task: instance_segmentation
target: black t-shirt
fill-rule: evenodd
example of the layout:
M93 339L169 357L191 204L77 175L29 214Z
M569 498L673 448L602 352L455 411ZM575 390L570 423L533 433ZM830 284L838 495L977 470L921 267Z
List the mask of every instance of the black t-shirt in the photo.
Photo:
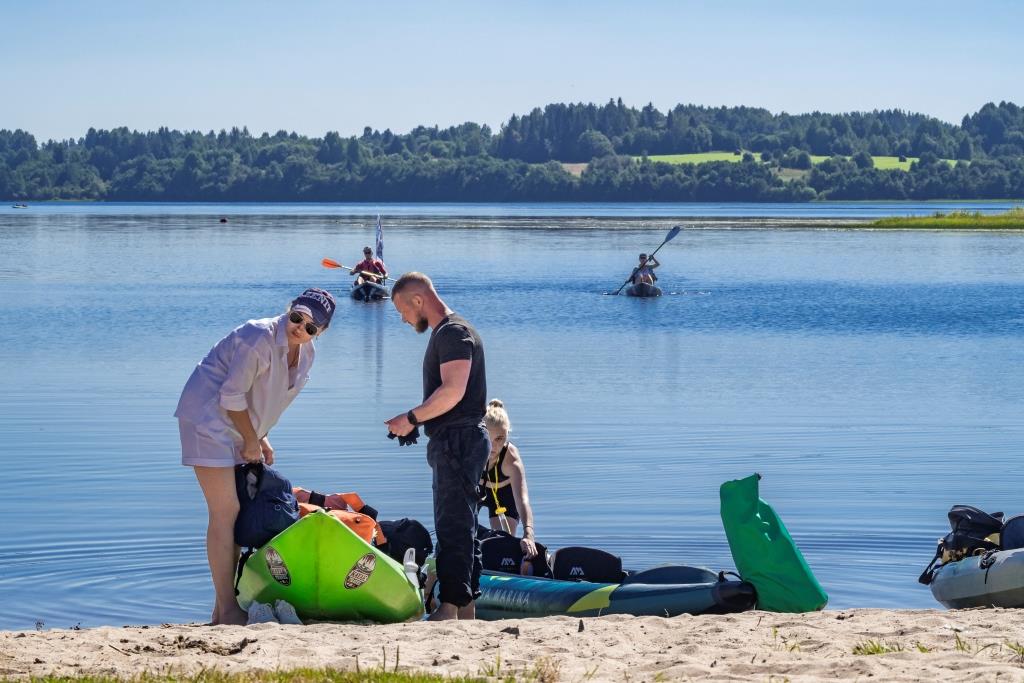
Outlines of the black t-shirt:
M423 392L424 402L442 383L440 368L442 364L457 360L471 360L471 368L464 396L450 411L423 423L425 432L428 436L435 434L443 428L453 426L473 426L482 422L486 409L486 380L483 342L472 325L458 314L452 313L443 319L433 330L425 353L423 365Z

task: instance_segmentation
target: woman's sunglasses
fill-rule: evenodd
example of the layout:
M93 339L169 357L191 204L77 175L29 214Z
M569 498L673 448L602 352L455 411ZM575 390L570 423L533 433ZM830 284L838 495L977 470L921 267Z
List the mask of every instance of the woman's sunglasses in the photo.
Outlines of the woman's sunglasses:
M316 336L320 330L318 326L309 322L305 322L304 327L305 330L309 336ZM292 311L289 316L290 322L297 324L304 323L303 315L295 311Z

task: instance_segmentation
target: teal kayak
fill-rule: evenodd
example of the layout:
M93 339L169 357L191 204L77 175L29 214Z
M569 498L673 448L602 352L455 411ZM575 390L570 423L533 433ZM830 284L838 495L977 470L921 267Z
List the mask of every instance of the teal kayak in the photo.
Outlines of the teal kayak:
M665 566L631 574L618 583L599 583L541 578L485 571L480 580L481 597L476 600L476 614L478 618L490 620L561 615L587 617L614 614L669 617L684 614L732 613L752 609L756 601L755 589L748 582L728 579L708 569L682 566Z

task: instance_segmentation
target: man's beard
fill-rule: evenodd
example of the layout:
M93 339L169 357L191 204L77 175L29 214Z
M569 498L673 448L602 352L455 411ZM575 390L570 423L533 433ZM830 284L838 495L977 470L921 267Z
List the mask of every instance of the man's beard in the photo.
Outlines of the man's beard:
M417 321L414 328L417 333L423 333L427 330L429 326L428 322L426 318L421 317Z

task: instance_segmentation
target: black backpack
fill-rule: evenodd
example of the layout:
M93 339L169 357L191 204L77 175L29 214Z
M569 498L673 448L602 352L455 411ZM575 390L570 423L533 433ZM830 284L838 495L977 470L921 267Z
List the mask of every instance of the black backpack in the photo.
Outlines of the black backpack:
M521 547L521 539L502 531L484 529L478 526L478 536L481 540L482 569L520 575L524 568L525 555ZM552 576L548 560L548 553L546 547L539 543L535 543L538 553L525 568L531 576L548 578Z
M429 555L433 552L433 544L429 532L418 520L406 518L393 521L379 521L380 528L387 540L379 549L401 564L407 549L414 548L417 566L421 568Z
M944 563L956 561L972 555L1000 549L1000 545L987 539L990 535L1000 533L1003 526L1003 512L987 513L975 507L966 505L954 505L947 514L951 530L946 536L939 540L935 556L919 578L919 582L926 585L931 583L936 569Z
M553 579L572 581L584 581L598 583L620 583L626 576L622 568L622 562L620 557L599 549L579 546L571 546L558 549L554 554L552 570Z

